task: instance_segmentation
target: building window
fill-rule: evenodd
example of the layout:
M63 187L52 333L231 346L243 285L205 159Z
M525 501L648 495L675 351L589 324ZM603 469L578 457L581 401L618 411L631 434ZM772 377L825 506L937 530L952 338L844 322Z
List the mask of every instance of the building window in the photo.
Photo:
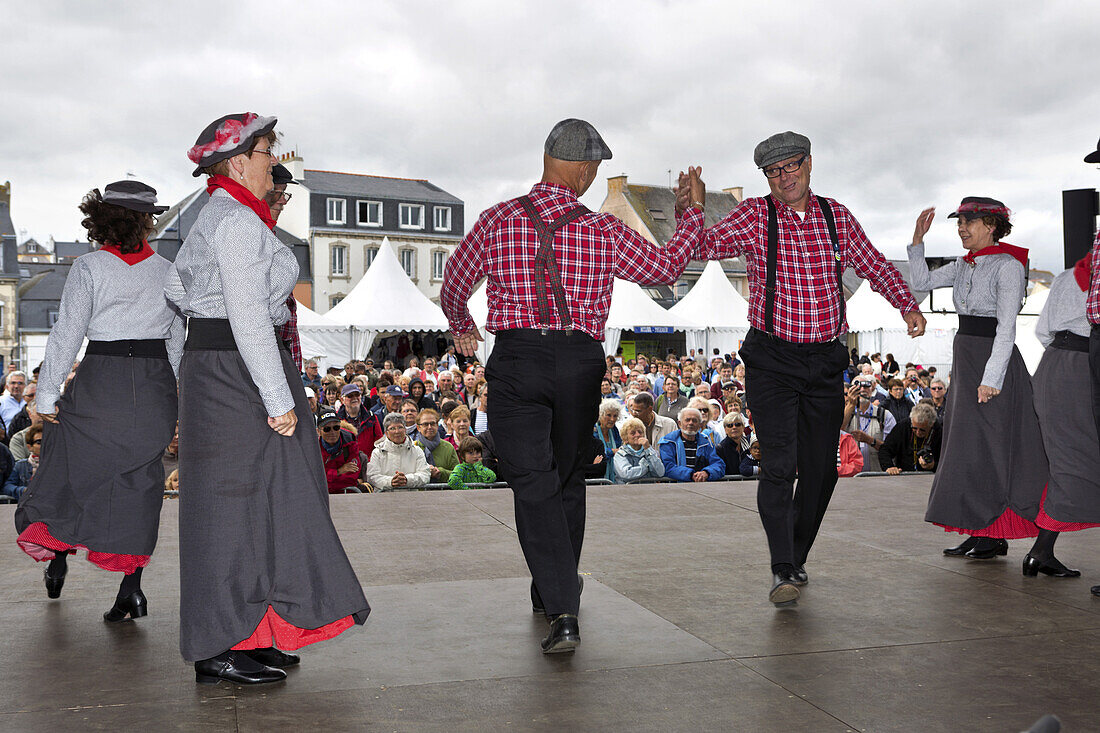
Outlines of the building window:
M347 248L343 245L333 245L331 249L331 274L335 276L345 276L347 273Z
M381 202L373 201L364 201L362 200L357 202L357 222L359 226L381 227L382 223L382 206Z
M434 229L438 231L449 231L451 228L451 207L434 207Z
M415 278L415 250L411 249L402 249L399 253L400 262L403 269L410 278Z
M329 298L329 305L330 309L333 308L343 300L345 296L339 293L334 295Z
M424 229L424 205L405 204L403 203L399 205L399 224L400 228L411 229Z
M447 256L445 251L432 251L432 280L443 280Z
M379 252L379 248L376 246L368 246L365 250L365 259L366 267L370 267Z
M327 198L327 224L344 224L346 221L346 200L337 198Z

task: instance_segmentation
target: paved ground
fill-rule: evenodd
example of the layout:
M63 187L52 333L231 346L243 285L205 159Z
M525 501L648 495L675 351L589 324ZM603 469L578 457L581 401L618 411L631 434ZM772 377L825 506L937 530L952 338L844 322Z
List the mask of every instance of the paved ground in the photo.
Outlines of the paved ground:
M159 547L144 577L151 615L136 622L107 627L100 616L113 600L117 577L74 559L61 600L46 599L39 565L14 546L13 506L0 506L0 616L4 621L0 731L153 730L252 731L292 730L447 731L1021 731L1046 711L1058 713L1070 731L1098 731L1096 702L1100 695L1100 603L1087 589L1100 581L1100 541L1088 532L1062 538L1058 556L1084 571L1083 579L1022 578L1019 565L1030 543L1014 541L1008 558L982 562L942 557L952 539L921 521L929 482L924 476L842 480L808 569L811 579L798 606L778 611L765 600L770 578L752 482L697 486L593 487L589 493L588 537L582 565L586 578L581 616L583 644L575 656L543 657L536 648L546 624L529 613L526 573L514 530L509 490L333 496L331 512L375 611L365 626L303 651L303 664L282 684L257 688L199 686L177 652L178 618L176 504L166 503Z

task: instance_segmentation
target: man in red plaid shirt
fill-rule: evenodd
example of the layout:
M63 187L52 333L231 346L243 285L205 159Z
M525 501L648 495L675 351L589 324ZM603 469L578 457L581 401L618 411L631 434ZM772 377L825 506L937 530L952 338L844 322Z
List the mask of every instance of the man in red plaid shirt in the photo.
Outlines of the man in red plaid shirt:
M1092 401L1093 413L1098 432L1100 432L1100 274L1100 230L1095 235L1094 245L1089 254L1090 284L1086 301L1086 315L1091 325L1089 345L1089 362L1092 386ZM1094 164L1100 164L1100 141L1098 141L1096 150L1085 156L1084 162ZM1100 596L1100 585L1091 588L1093 595Z
M842 374L850 359L843 337L847 332L841 274L849 266L900 311L911 336L923 335L926 321L898 271L871 244L854 216L838 202L811 194L809 183L812 162L808 138L786 131L759 143L753 157L770 184L770 197L746 199L706 233L696 259L746 258L750 286L750 330L739 352L746 365L748 405L752 412L762 455L758 506L770 548L773 578L769 600L780 606L796 602L807 578L804 566L837 480L836 457L844 404ZM686 207L690 195L681 181L677 208Z
M679 277L702 236L704 189L697 168L682 176L687 204L673 238L662 248L647 241L612 215L591 212L577 201L596 178L598 165L612 154L596 130L587 122L570 118L557 124L545 142L543 179L525 196L499 204L485 211L448 261L440 299L459 351L472 355L481 337L467 309L467 300L481 278L487 278L488 314L486 328L497 336L485 375L490 386L492 435L502 474L513 489L519 540L533 578L531 593L534 612L546 614L551 630L540 646L545 653L572 651L580 642L578 618L580 587L577 569L583 538L585 511L585 487L582 469L597 415L601 381L607 368L601 344L615 277L644 284L672 283Z

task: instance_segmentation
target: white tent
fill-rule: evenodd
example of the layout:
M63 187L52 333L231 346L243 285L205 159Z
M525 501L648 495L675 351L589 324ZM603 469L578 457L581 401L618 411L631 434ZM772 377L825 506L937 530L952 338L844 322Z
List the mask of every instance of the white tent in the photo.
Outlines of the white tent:
M487 363L495 342L495 335L488 332L485 326L488 314L487 289L487 281L483 280L479 287L471 294L468 303L468 310L484 340L478 347L477 358L483 364Z
M352 332L350 327L335 322L317 313L299 302L296 311L299 334L304 358L317 358L322 372L330 366L343 367L352 357Z
M650 298L638 284L616 278L613 288L613 293L605 329L604 351L608 355L614 355L618 348L622 331L648 327L685 331L702 330L701 326L693 320L675 314L664 309Z
M384 238L383 242L367 272L346 297L324 315L328 319L352 329L353 352L356 358L366 358L376 337L400 332L433 331L447 331L449 327L441 308L420 291L404 271L388 238Z
M687 331L686 348L709 354L717 347L721 353L736 353L749 328L748 317L749 305L725 275L720 262L715 260L708 262L699 278L686 295L670 308L669 312L705 326L705 330Z

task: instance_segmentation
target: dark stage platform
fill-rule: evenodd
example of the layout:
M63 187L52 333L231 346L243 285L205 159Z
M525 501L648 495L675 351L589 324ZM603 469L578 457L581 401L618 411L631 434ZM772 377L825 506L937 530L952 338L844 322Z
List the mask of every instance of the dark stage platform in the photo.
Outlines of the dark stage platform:
M955 540L921 521L930 478L902 477L842 480L808 568L810 580L797 607L778 610L766 601L770 578L763 534L755 510L755 483L591 487L581 617L583 643L575 655L542 656L537 647L546 624L529 612L527 574L515 535L510 490L333 496L332 514L375 612L365 626L303 651L303 664L282 684L253 688L196 686L192 668L178 656L178 562L175 502L166 502L159 548L144 576L151 614L138 621L108 627L100 618L112 601L119 578L74 558L61 600L47 600L39 565L16 548L11 506L0 506L0 617L3 621L0 730L401 731L1021 731L1047 711L1060 715L1068 731L1096 731L1100 686L1100 600L1089 595L1089 586L1100 582L1100 534L1086 532L1061 538L1058 556L1084 572L1082 579L1023 578L1019 567L1030 541L1014 541L1007 559L982 562L943 557L940 550Z

